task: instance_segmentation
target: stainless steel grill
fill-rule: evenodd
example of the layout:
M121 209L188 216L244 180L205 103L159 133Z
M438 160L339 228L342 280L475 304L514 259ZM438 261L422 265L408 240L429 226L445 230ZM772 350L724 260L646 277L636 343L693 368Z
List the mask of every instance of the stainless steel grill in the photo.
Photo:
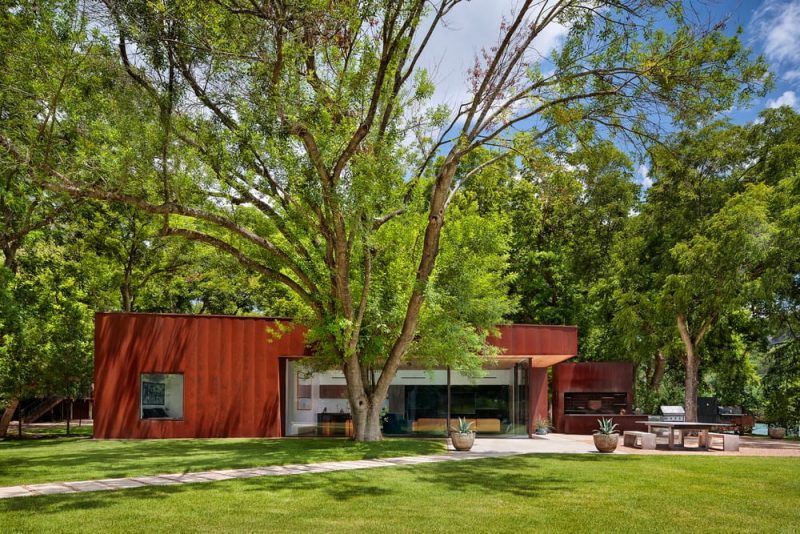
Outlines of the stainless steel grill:
M669 421L680 422L685 421L685 409L681 406L670 406L662 405L659 409L662 421Z

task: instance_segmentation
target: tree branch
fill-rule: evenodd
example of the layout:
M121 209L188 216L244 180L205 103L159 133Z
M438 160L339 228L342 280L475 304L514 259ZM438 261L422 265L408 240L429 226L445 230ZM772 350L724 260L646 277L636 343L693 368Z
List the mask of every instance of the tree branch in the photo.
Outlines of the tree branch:
M314 310L318 317L322 318L322 308L307 291L294 280L280 272L269 268L245 255L242 251L217 238L194 230L167 227L161 230L164 236L179 236L191 240L205 243L234 257L244 266L280 283L290 288L305 302Z

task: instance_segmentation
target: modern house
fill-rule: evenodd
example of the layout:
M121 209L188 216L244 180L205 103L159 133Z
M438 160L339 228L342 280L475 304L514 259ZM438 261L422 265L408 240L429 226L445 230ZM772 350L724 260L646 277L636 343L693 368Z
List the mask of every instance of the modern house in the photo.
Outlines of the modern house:
M344 376L338 371L308 374L299 362L310 354L304 342L304 330L283 319L226 316L120 313L100 313L96 314L94 416L94 438L265 437L316 435L347 435L351 428ZM500 336L490 341L504 350L499 358L481 377L473 378L447 368L428 370L407 365L394 378L385 405L384 434L426 435L446 433L449 418L466 417L474 421L479 434L529 436L538 418L548 418L549 405L547 368L577 354L577 327L567 326L510 325L500 327Z

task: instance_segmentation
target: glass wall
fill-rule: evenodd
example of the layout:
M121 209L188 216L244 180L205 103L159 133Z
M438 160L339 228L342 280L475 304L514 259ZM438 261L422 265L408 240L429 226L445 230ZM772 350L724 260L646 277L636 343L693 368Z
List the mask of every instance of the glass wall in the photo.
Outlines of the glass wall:
M473 429L483 435L527 435L528 404L527 359L516 362L505 362L501 368L485 369L483 376L475 378L444 369L430 371L407 368L398 371L390 387L383 409L383 433L389 435L446 435L449 417L451 426L457 423L457 417L464 417L473 423ZM286 366L286 435L349 435L352 431L344 377L341 372L316 373L309 376L304 375L301 367L289 359Z

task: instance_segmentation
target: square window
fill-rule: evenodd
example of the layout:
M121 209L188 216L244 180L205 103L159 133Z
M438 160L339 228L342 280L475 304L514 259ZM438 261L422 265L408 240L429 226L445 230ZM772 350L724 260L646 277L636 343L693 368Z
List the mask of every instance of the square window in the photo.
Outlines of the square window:
M178 420L183 419L183 389L184 379L183 374L151 374L141 374L140 403L140 419L167 419Z

